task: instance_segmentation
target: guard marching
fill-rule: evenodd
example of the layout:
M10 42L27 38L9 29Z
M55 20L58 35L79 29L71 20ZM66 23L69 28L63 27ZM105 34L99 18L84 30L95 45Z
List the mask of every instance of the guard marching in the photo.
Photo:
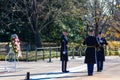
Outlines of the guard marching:
M99 44L100 49L101 50L97 51L97 71L100 72L103 70L103 63L105 60L104 47L104 45L108 45L108 44L105 38L103 37L101 32L99 32L97 40Z
M68 50L67 43L68 45L68 40L67 36L68 34L67 30L63 30L63 35L61 37L61 41L60 39L61 43L61 50L60 59L62 62L62 72L66 73L70 71L67 71L67 67L68 57Z
M94 65L96 62L96 47L98 47L98 44L95 36L94 35L94 31L93 30L89 30L88 32L88 36L85 40L83 44L87 46L87 48L85 52L85 63L87 64L88 76L92 76L93 74L94 69Z

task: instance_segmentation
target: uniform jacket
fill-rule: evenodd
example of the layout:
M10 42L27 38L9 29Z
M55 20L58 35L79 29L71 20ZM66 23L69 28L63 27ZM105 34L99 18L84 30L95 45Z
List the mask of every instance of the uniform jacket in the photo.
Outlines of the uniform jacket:
M61 40L61 49L60 60L63 61L68 61L68 50L67 43L68 45L68 40L67 36L63 35L62 34L61 38L60 42Z
M87 48L85 52L85 63L89 64L93 64L96 63L96 54L95 47L99 46L98 45L96 38L97 37L92 36L88 36L85 40L83 44L88 46L87 47Z

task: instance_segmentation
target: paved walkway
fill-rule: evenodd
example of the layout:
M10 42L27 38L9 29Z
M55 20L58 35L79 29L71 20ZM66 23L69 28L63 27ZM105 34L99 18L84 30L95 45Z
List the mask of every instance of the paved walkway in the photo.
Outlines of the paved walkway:
M87 70L86 64L84 64L84 57L78 58L79 57L75 57L75 59L71 59L71 56L68 63L68 70L71 72L67 73L62 73L61 70L61 64L60 60L55 58L51 60L54 62L50 63L46 62L48 61L47 59L44 61L40 60L42 61L34 62L21 62L17 63L17 67L16 71L10 67L9 72L8 72L4 70L5 64L5 62L4 61L0 61L0 80L24 80L26 77L26 73L29 72L30 72L30 80L120 80L120 57L116 56L108 56L110 57L106 57L106 61L104 65L104 70L101 72L96 72L96 66L95 64L94 75L92 76L87 76L87 72L86 68ZM8 66L13 65L13 62L7 62Z

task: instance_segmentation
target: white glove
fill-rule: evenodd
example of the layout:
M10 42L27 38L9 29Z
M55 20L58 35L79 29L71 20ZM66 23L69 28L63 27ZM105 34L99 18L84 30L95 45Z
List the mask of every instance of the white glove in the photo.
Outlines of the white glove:
M64 52L63 50L63 54L66 54L65 50Z
M104 41L100 39L100 43L102 43Z

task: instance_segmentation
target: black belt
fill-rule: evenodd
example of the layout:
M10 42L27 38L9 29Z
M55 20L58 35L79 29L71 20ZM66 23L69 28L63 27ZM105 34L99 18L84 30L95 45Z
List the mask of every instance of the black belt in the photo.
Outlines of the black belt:
M87 48L95 48L95 46L87 46Z

